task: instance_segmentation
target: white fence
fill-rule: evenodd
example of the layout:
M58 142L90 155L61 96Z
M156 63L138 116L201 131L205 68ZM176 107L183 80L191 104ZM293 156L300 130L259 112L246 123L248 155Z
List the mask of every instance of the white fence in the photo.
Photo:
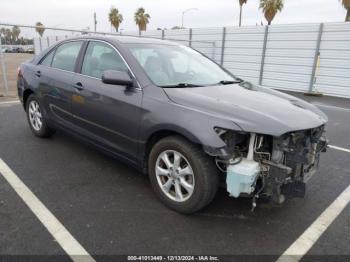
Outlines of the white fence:
M317 90L327 95L345 97L350 98L350 23L326 23L324 24L301 24L241 27L211 28L147 31L142 33L141 37L148 37L173 40L191 46L210 57L238 76L253 83L278 89L302 92L313 91ZM63 38L54 36L35 39L34 43L37 53L49 45ZM139 36L139 32L123 32L123 35L130 35Z

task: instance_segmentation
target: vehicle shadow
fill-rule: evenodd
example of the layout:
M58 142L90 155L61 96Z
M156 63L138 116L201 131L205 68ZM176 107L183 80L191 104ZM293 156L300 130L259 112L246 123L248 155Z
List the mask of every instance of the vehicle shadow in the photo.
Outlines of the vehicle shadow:
M83 155L86 160L100 170L99 179L106 180L102 184L106 183L112 186L114 182L118 182L114 188L120 188L124 191L128 190L129 196L124 198L122 202L128 202L127 198L134 199L131 195L143 195L142 203L137 211L144 212L153 212L177 213L169 209L161 204L153 193L148 176L131 167L123 162L104 153L92 146L62 132L57 132L53 139L58 140L57 143L65 143L68 148L77 151L75 155L79 154ZM213 201L206 207L194 215L193 219L199 216L215 219L219 218L224 219L253 220L262 213L278 213L282 208L287 209L291 200L287 199L285 203L281 205L274 204L260 199L257 200L257 206L252 212L252 198L236 198L230 197L224 188L220 187ZM76 188L84 184L92 182L86 181L79 184L71 185ZM153 203L143 203L146 199ZM140 206L136 203L132 202L132 206ZM129 208L131 203L128 203Z

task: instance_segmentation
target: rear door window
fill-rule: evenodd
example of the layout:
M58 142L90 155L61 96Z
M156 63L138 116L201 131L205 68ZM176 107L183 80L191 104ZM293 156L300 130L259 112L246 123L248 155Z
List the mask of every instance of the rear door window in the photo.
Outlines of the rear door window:
M75 42L70 42L63 44L57 48L52 63L52 67L68 71L72 71L73 72L75 67L76 61L79 54L80 49L82 45L82 41L73 41Z
M97 78L102 78L103 71L110 70L123 71L127 72L128 69L124 61L120 55L116 51L113 47L105 43L95 41L91 41L88 46L84 59L82 67L81 74Z

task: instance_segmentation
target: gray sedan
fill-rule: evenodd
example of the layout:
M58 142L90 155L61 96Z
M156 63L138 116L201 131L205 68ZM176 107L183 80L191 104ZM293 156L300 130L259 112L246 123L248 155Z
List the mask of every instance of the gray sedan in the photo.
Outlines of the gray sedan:
M25 109L31 130L37 137L49 137L58 129L78 138L148 174L154 191L161 201L174 210L184 213L192 213L204 207L212 201L220 185L226 188L231 197L250 197L255 208L257 198L264 198L281 204L287 196L303 196L305 192L305 182L316 172L320 154L328 146L323 134L327 117L314 106L294 97L263 87L259 87L236 77L214 62L193 49L169 41L132 37L80 37L65 40L54 45L32 60L22 64L18 71L18 93Z

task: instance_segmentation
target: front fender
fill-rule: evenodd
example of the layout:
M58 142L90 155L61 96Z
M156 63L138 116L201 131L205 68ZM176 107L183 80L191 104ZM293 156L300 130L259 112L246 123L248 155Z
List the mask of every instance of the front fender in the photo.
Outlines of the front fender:
M141 124L142 128L140 138L141 142L146 143L149 138L156 132L163 130L170 131L181 134L188 139L193 142L204 146L208 146L214 148L220 148L225 146L225 144L216 133L214 129L215 127L219 127L232 130L241 131L243 130L232 121L228 119L223 119L205 112L204 112L181 105L169 102L158 101L164 105L157 107L162 109L160 110L145 110L144 113ZM155 102L153 99L152 103L154 106Z

